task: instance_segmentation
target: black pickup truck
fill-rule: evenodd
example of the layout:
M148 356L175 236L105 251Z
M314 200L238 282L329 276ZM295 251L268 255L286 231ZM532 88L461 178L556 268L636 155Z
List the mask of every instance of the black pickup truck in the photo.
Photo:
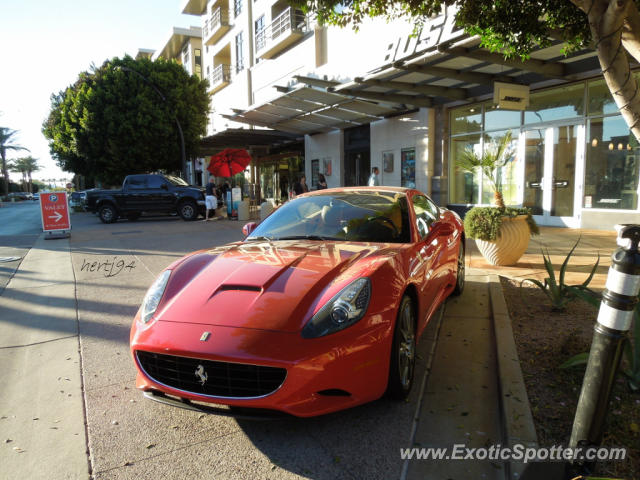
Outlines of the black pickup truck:
M137 220L142 213L164 213L171 214L176 213L186 220L195 220L199 214L205 214L205 200L204 189L188 185L184 180L174 176L155 174L139 174L126 176L121 190L94 190L88 191L85 201L85 207L87 211L98 213L102 223L113 223L120 217L124 217L130 220Z

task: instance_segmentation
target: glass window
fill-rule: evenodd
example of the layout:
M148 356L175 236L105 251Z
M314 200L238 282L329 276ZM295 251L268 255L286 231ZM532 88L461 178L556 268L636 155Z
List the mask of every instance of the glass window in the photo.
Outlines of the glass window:
M470 135L451 138L451 144L450 161L452 176L451 174L450 199L453 203L470 204L474 204L479 202L479 173L474 174L461 171L457 168L456 163L457 159L464 150L468 148L472 148L479 152L480 147L480 134Z
M265 27L265 16L261 15L255 22L255 46L256 52L264 48L266 42ZM256 61L260 61L259 56Z
M432 223L436 221L439 216L437 207L424 196L420 195L415 195L412 200L416 217L416 227L421 238L424 238L429 232Z
M242 11L242 0L234 0L234 17L235 17L239 16Z
M532 124L550 121L573 118L581 116L585 114L584 103L584 83L580 83L574 85L566 86L530 94L530 104L525 111L524 120L525 124Z
M199 49L194 49L194 53L195 73L196 75L200 76L202 71L202 65L201 50Z
M630 131L622 116L617 116L591 120L587 145L587 160L585 176L584 199L585 208L637 209L638 205L637 189L640 164L640 147L634 135Z
M589 115L603 115L619 113L619 110L604 79L599 79L588 82L588 111ZM640 82L640 72L635 73L636 81Z
M493 105L493 101L485 104L484 113L484 130L490 130L514 128L519 128L521 121L521 112L517 111L500 109L498 106Z
M401 149L401 187L415 188L415 149Z
M257 237L267 237L273 240L292 238L309 238L316 241L320 237L329 240L344 240L360 242L377 242L406 243L410 241L407 201L404 194L377 192L373 194L367 191L314 195L307 197L299 197L284 204L270 216L261 223L247 240Z
M244 62L243 39L243 32L241 32L236 35L235 40L236 67L236 74L244 69Z
M479 132L482 128L482 110L480 105L475 105L473 106L468 106L452 110L451 115L451 132L453 135L463 133Z
M503 167L499 169L497 178L498 182L498 188L502 190L503 198L505 205L514 205L518 203L518 197L517 186L518 180L517 175L518 167L518 163L515 155L517 151L518 133L512 131L512 135L511 150L513 154L512 160ZM494 203L494 191L490 180L483 176L482 183L483 183L481 203L488 204ZM507 130L485 133L484 138L484 150L486 150L499 142L508 131Z
M160 176L156 175L155 175L148 177L148 188L153 189L159 189L163 187L161 186L166 185L166 184L165 180Z
M604 79L589 82L588 87L588 97L589 101L588 105L589 111L589 115L597 115L618 113L618 108L615 103Z
M132 176L128 178L127 183L128 188L131 189L143 189L147 188L147 177L143 175L135 175L137 176Z

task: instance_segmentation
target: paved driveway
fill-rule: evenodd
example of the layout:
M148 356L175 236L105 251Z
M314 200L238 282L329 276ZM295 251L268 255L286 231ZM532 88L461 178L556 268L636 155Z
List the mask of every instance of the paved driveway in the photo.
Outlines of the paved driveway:
M241 239L241 225L232 221L202 222L187 222L171 217L158 218L104 225L92 214L75 214L72 219L74 226L71 242L72 256L76 282L89 446L93 474L97 479L182 478L258 479L311 478L315 479L360 478L376 479L399 478L402 467L400 448L407 447L418 399L419 384L407 402L397 403L385 399L343 412L312 419L290 419L274 421L241 421L164 406L143 398L134 386L135 372L128 348L129 326L148 286L164 267L187 252ZM417 380L423 377L425 361L431 345L425 340L421 345Z

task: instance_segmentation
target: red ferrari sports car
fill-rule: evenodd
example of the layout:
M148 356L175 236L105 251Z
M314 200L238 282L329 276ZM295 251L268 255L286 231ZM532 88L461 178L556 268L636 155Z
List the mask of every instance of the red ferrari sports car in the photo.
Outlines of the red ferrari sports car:
M129 341L137 370L137 387L145 391L146 396L162 402L203 411L217 411L223 405L278 411L302 417L324 414L375 400L386 393L402 400L409 392L413 383L416 343L430 318L448 295L463 292L465 256L463 224L456 213L436 206L427 196L417 190L391 187L355 187L312 191L284 204L259 225L248 223L244 229L246 240L189 254L171 265L151 285L134 320Z

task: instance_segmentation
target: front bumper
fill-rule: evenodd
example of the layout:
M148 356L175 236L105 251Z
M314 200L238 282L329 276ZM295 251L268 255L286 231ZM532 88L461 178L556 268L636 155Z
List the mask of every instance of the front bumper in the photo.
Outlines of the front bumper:
M328 336L315 339L303 339L299 333L288 333L260 330L163 321L157 321L149 327L142 327L136 317L131 333L131 349L138 372L136 386L145 391L158 391L186 400L249 408L275 410L302 417L319 415L356 406L379 398L386 391L393 326L393 311L362 320L352 327ZM161 384L148 376L136 359L136 349L161 354L224 362L285 368L287 373L283 384L272 393L259 398L242 399L200 395ZM210 332L207 341L201 341L204 332Z

